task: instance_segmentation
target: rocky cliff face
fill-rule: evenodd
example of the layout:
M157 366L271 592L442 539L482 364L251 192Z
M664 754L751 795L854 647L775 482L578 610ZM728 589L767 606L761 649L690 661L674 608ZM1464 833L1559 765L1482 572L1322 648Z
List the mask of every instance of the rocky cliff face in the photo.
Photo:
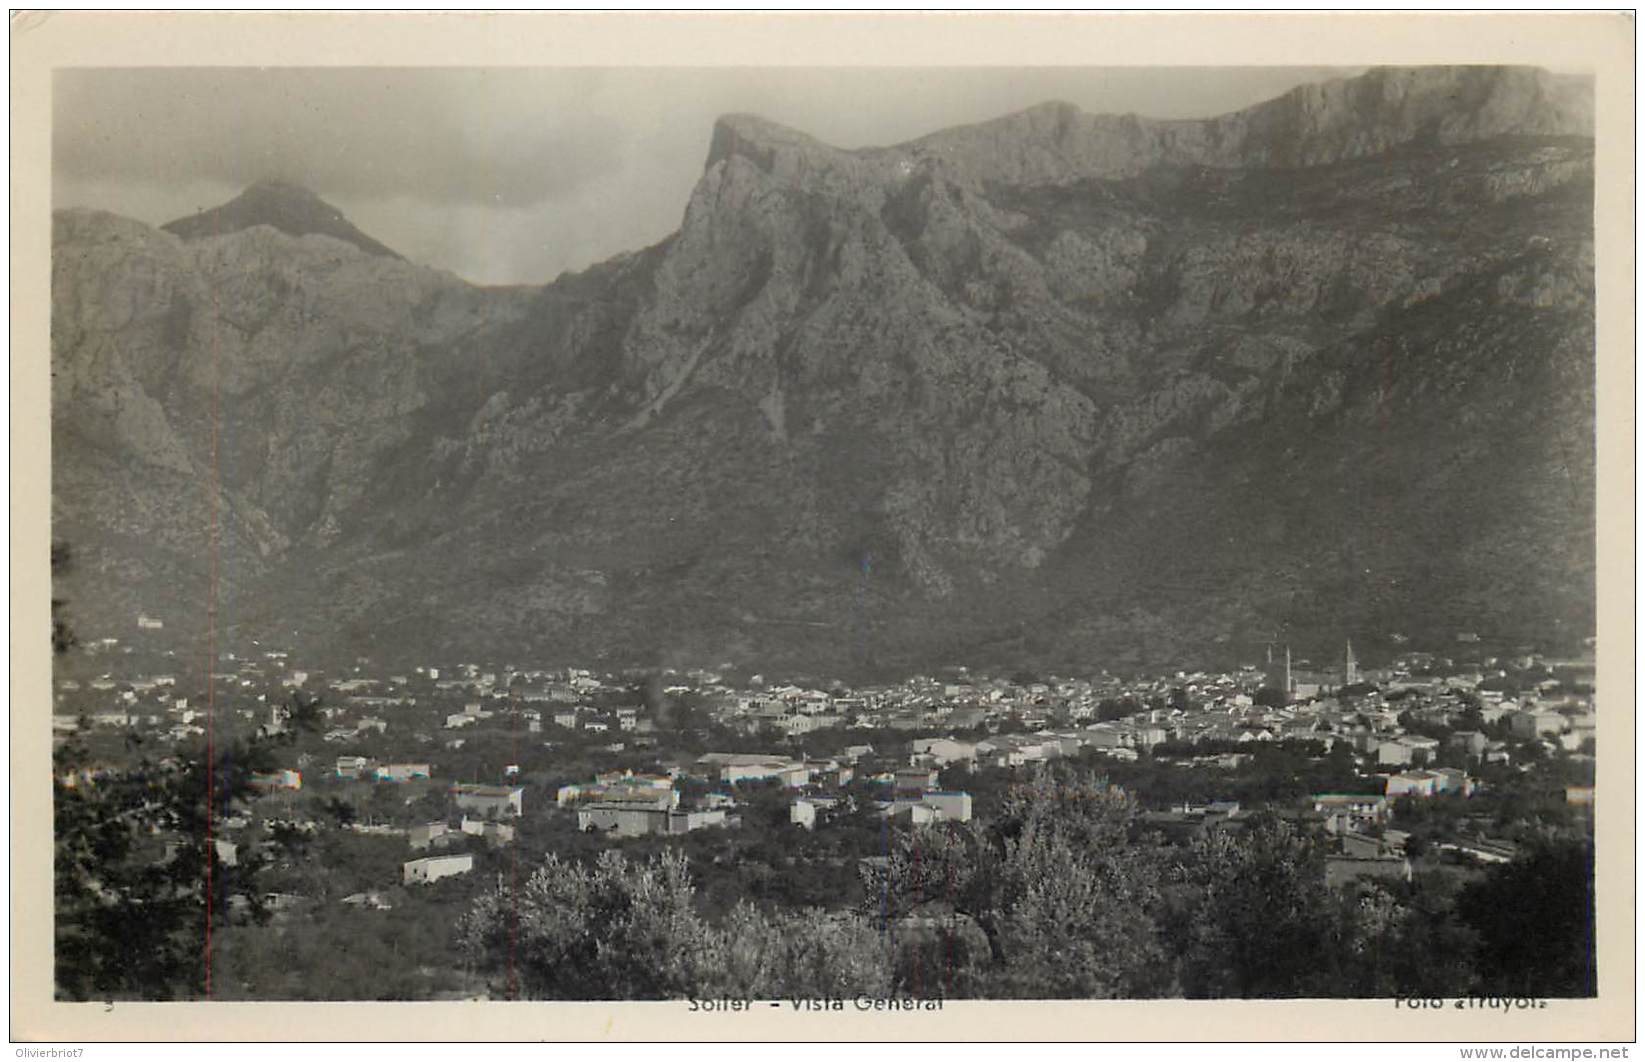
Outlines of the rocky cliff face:
M59 215L54 302L56 519L96 560L77 577L111 600L110 623L167 590L179 610L203 599L200 559L216 506L227 608L248 629L290 630L361 649L632 659L729 657L825 668L903 667L957 659L1083 664L1201 652L1286 631L1293 641L1478 627L1515 640L1587 634L1592 608L1593 344L1590 104L1579 88L1532 70L1376 71L1203 123L1089 116L1056 104L893 148L845 152L751 116L722 118L678 233L662 244L531 293L489 291L319 235L286 236L265 226L187 242L108 215Z
M523 314L526 296L473 288L454 277L367 252L327 236L289 237L267 226L191 241L113 215L67 210L54 217L53 349L54 534L76 546L84 610L100 600L123 615L135 606L187 615L199 612L214 521L221 555L220 574L230 587L250 588L280 573L293 554L333 544L383 456L408 439L416 413L442 401L445 378L460 373L487 329Z

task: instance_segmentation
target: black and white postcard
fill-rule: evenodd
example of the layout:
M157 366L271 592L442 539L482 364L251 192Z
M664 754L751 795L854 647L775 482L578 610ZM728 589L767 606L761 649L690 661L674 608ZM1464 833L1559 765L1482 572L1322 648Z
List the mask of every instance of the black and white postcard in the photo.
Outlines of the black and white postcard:
M283 1039L291 1003L349 1003L314 1014L318 1038L524 1037L1037 1038L1142 1038L1243 1039L1260 1002L1289 1001L1277 1039L1625 1041L1633 1036L1632 385L1632 25L1624 15L131 15L19 15L13 25L13 658L13 780L14 1037L203 1039L231 1019L239 1037Z

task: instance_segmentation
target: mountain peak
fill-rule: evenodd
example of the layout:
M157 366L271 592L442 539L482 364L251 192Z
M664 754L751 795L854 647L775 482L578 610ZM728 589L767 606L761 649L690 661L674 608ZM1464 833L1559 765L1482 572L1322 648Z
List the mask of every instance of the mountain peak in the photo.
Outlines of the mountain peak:
M217 207L166 223L161 228L187 240L230 233L261 225L267 225L291 236L324 235L344 241L369 254L399 259L400 255L356 228L340 211L307 187L285 179L271 177L257 180L233 199Z
M274 197L304 202L323 203L321 197L304 185L278 177L265 177L247 186L241 196L260 198L269 198Z
M705 169L726 158L736 155L748 158L764 169L770 169L778 151L796 151L837 157L845 153L795 129L753 114L733 113L720 116L715 123Z

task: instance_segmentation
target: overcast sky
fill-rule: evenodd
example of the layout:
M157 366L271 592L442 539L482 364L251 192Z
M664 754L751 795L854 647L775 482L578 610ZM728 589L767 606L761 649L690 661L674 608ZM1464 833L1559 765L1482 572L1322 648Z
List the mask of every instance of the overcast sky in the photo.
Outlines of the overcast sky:
M707 153L714 118L730 112L753 112L844 148L896 144L953 125L985 120L1049 100L1067 100L1092 113L1131 113L1160 118L1206 117L1277 96L1294 85L1358 72L1317 68L1155 69L623 69L146 68L59 71L54 96L54 207L97 206L156 225L224 201L263 176L299 181L338 207L361 229L406 256L482 283L536 283L658 241L676 228Z

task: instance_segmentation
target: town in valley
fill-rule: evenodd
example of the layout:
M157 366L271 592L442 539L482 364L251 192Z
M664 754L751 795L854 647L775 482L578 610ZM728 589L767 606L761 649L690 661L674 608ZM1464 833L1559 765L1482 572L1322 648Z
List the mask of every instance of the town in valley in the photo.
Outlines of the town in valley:
M876 909L892 875L896 841L982 827L1037 778L1072 768L1127 803L1126 843L1164 853L1264 826L1289 829L1316 853L1322 895L1415 888L1430 880L1467 885L1551 838L1592 844L1596 726L1593 653L1553 656L1526 645L1493 652L1470 632L1431 652L1402 646L1385 660L1362 666L1350 642L1330 661L1309 663L1282 643L1231 669L1148 675L997 675L960 667L874 684L756 674L730 665L608 671L504 661L435 660L387 667L365 657L331 667L268 644L218 652L208 672L167 646L164 620L143 615L120 637L81 638L59 660L52 725L60 803L217 763L220 776L239 768L242 782L207 813L211 864L226 881L249 864L258 872L228 898L216 947L215 992L223 997L508 998L519 988L505 968L480 969L457 940L478 896L518 889L548 856L569 862L684 855L694 882L693 902L711 918L743 901L828 915ZM935 898L878 912L911 941L965 919L962 906ZM158 821L128 858L164 866L204 839ZM886 993L940 1000L954 987L904 958ZM331 949L342 939L361 942L372 977Z
M53 83L50 231L51 690L33 703L37 764L51 755L53 996L57 1001L668 1001L673 1013L924 1012L957 1000L1352 999L1385 1001L1590 999L1627 957L1596 917L1597 775L1597 660L1619 652L1598 624L1600 428L1596 179L1597 74L1469 63L1362 67L394 67L61 66Z

